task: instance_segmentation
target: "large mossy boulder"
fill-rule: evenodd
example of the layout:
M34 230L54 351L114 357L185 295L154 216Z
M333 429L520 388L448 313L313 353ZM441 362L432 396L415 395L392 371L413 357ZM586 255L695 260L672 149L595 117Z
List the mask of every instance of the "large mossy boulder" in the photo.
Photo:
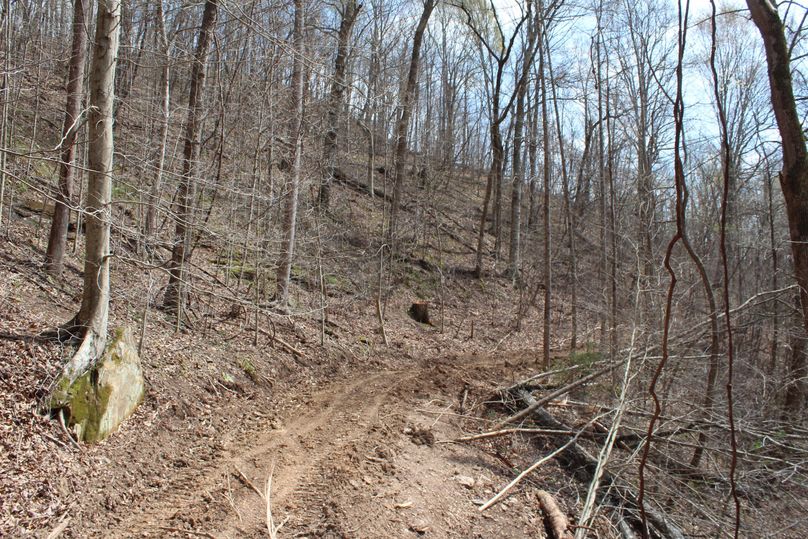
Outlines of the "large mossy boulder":
M92 369L81 376L67 387L62 387L65 383L58 384L51 401L53 408L67 410L70 425L79 440L89 443L101 441L114 432L123 421L131 415L144 398L145 386L140 360L135 342L130 330L125 328L116 330L114 338L109 342L103 356Z

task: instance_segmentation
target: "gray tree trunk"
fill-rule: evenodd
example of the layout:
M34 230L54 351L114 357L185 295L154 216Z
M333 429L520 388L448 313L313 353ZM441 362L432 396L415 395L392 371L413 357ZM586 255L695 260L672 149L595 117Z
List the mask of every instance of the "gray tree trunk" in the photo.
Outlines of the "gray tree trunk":
M780 180L786 206L796 282L800 289L800 300L803 317L803 329L808 333L808 152L794 95L788 44L786 40L784 26L774 5L767 0L747 0L752 19L760 31L764 44L767 61L772 104L782 142L783 164ZM804 405L807 388L804 379L808 366L806 356L803 352L795 356L789 370L790 382L801 394L791 396L787 403L788 412L798 414Z
M113 119L115 71L118 54L121 4L119 0L99 0L96 27L96 33L89 84L90 90L88 168L88 183L86 217L86 245L83 290L81 308L71 325L75 328L80 328L84 333L82 344L64 370L63 377L71 382L86 371L103 352L106 342L108 319L110 284L109 277L110 219L113 161Z
M321 209L329 209L331 185L334 177L337 148L337 133L340 116L344 103L347 58L352 30L362 6L355 0L345 0L340 27L338 33L338 41L334 72L330 92L327 116L328 127L324 137L323 151L324 177L319 191L318 202Z
M407 136L415 92L420 61L421 46L423 41L423 37L431 14L437 4L437 0L426 0L423 10L414 34L410 64L406 86L401 100L399 117L396 130L395 173L390 218L389 236L393 241L396 237L399 209L401 197L401 190L405 174L405 166L407 146Z
M281 250L281 255L277 273L277 284L276 299L279 306L283 309L288 308L291 269L295 246L299 185L301 169L302 143L302 124L304 93L303 56L305 52L304 47L304 0L295 0L293 59L292 87L293 99L293 108L290 119L289 130L289 138L292 142L291 173L286 186L283 229L284 235Z
M161 82L162 90L160 132L160 146L158 152L158 160L155 178L150 190L145 222L145 234L147 243L155 232L158 208L160 203L160 192L162 188L162 181L164 172L170 115L170 57L171 45L168 40L165 25L165 19L161 0L157 0L157 15L158 35L164 56L164 64L162 68L162 78Z

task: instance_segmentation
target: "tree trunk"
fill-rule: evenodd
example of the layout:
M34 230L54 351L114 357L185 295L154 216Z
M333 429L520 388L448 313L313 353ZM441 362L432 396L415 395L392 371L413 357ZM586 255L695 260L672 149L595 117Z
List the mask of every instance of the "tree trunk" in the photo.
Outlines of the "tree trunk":
M395 170L390 219L390 225L388 232L391 241L395 240L397 232L397 224L401 195L401 190L405 174L405 166L407 146L407 136L416 86L420 59L421 48L426 27L437 0L425 0L424 7L414 35L411 57L406 87L401 99L399 119L396 130Z
M113 168L113 120L115 71L119 45L119 26L121 4L119 0L99 0L95 40L90 78L88 174L86 245L82 303L79 312L69 326L80 329L84 334L83 341L79 349L64 369L63 378L70 383L87 370L102 354L106 341L110 290L109 271L111 180Z
M799 322L799 315L797 315L797 324L792 330L789 341L791 350L787 365L786 388L783 412L784 419L798 421L802 419L802 412L806 403L806 376L808 376L808 369L806 369L806 334ZM799 298L795 298L795 303L799 304ZM798 308L794 313L799 313Z
M544 34L545 28L542 23L539 40L539 71L541 94L541 102L543 149L544 153L543 160L543 228L544 250L544 272L543 339L542 365L545 370L549 367L550 357L550 342L552 283L551 247L550 184L550 155L549 116L547 108L547 94L545 68L545 55L550 54L544 47L545 38Z
M476 261L474 274L478 278L482 276L482 263L484 248L484 242L488 213L488 209L491 204L491 199L496 193L496 186L501 183L505 159L505 150L500 129L501 120L492 122L490 129L492 153L492 158L491 167L489 171L484 199L479 231L478 232L478 241L476 255ZM497 98L495 97L493 118L499 118L500 116L496 103Z
M323 166L325 167L323 180L319 190L318 203L320 209L328 209L330 201L330 190L334 175L337 147L337 130L344 99L347 60L349 43L353 27L362 6L355 0L346 0L338 35L338 40L334 71L330 92L327 116L327 130L324 137L323 148Z
M203 121L202 114L207 73L207 62L218 10L218 0L206 0L192 70L185 134L182 177L177 196L174 242L171 258L168 265L169 279L164 298L164 305L166 309L180 313L185 304L187 295L185 283L186 277L185 270L190 261L190 226L192 222L197 173L201 142L200 140Z
M536 34L535 23L531 18L528 23L528 34L521 69L514 122L514 129L512 159L513 180L512 185L509 257L509 272L513 280L518 280L521 262L520 256L521 242L521 224L522 190L524 178L524 166L522 158L522 152L525 117L525 104L529 82L528 77L530 68L533 62L535 48ZM528 3L528 11L532 8L532 3Z
M158 160L155 178L150 191L145 220L145 235L147 243L156 231L157 212L159 207L165 163L170 115L170 67L171 63L170 58L171 46L168 41L165 26L165 19L161 0L157 0L157 14L158 34L165 58L162 68L162 76L161 85L162 89L160 131L160 146L158 152Z
M570 320L571 324L570 353L575 353L577 346L577 294L578 290L577 275L577 262L575 236L577 228L575 212L571 208L572 203L570 193L569 180L561 120L558 102L557 90L551 56L549 52L549 41L545 32L543 36L544 42L548 50L546 60L554 112L555 122L557 133L562 180L562 189L570 255L570 281L572 289L570 301L571 305ZM588 155L591 136L589 126L585 125L585 139L583 152L581 158L581 165L577 183L579 186L584 175L584 168Z
M62 135L62 149L60 163L59 189L57 194L45 260L45 270L52 275L59 275L63 272L64 258L67 241L67 232L71 206L73 202L76 150L76 141L80 122L84 85L87 43L86 13L88 0L74 0L71 53L68 71L67 100Z
M293 109L290 119L289 130L289 140L293 142L291 160L292 166L286 189L286 199L284 209L284 235L281 250L281 255L277 273L277 284L276 299L280 307L284 309L288 307L289 290L292 261L294 253L297 217L298 195L301 166L302 142L302 124L304 93L303 57L305 53L303 40L304 18L304 0L295 0L294 28L293 33L294 44L293 48L294 54L292 79Z
M799 287L804 329L808 333L808 152L794 95L791 71L789 49L784 32L784 27L776 8L767 0L747 0L753 21L761 33L766 53L772 104L782 141L783 163L780 180L786 206L796 282ZM795 378L806 371L806 354L799 354L791 367L792 382L804 391L805 385ZM805 399L804 394L801 398L790 401L801 406ZM798 413L797 408L788 411Z

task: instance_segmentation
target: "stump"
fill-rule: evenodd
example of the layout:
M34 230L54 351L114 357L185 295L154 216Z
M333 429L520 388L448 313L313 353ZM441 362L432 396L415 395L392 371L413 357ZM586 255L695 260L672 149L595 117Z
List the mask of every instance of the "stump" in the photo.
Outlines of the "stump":
M428 308L428 302L418 301L420 302L414 302L409 309L408 313L411 318L420 323L432 325L429 317Z

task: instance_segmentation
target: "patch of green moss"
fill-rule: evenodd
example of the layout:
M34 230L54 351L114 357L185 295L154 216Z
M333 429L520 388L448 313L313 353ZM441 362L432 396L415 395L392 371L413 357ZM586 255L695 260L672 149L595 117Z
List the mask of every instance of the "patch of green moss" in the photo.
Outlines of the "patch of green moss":
M256 384L259 380L257 370L255 366L249 358L243 358L239 360L239 366L250 379Z
M587 350L579 352L574 352L571 354L569 359L570 365L577 365L583 367L584 369L588 369L592 367L592 365L603 359L601 352L593 350Z
M575 366L579 368L560 375L560 381L565 384L592 372L594 365L603 359L603 354L597 350L595 343L587 342L583 349L572 352L563 362L559 367L571 367Z
M74 381L66 391L69 414L69 424L76 428L77 436L84 441L90 443L98 441L104 437L100 430L100 425L103 414L107 407L111 393L111 389L97 384L97 371L92 369Z
M252 281L255 279L256 271L254 266L233 264L235 265L230 265L227 269L231 277L236 278L242 277L248 281Z
M306 273L304 269L300 266L292 265L290 272L290 279L297 281L303 281L305 277Z

